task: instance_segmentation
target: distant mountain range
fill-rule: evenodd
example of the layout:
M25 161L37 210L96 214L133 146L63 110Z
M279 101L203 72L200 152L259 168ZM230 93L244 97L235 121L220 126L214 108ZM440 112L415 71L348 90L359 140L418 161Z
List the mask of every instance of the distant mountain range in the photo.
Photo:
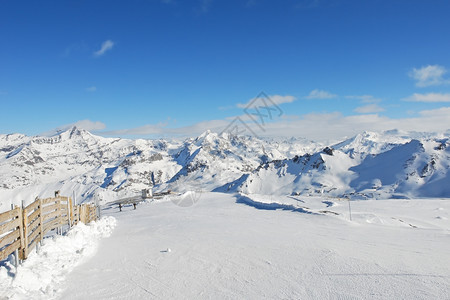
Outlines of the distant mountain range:
M302 139L275 140L244 136L219 135L208 131L198 137L184 140L133 140L100 137L75 127L49 137L39 136L31 137L19 134L0 135L0 204L7 206L12 202L30 201L37 196L49 196L55 190L61 190L62 194L73 194L78 201L91 200L95 197L103 201L107 201L138 193L141 189L153 186L155 190L171 190L181 192L192 190L252 193L264 194L325 195L363 199L369 198L450 197L450 143L448 134L426 134L389 131L380 133L365 132L335 145L326 145Z

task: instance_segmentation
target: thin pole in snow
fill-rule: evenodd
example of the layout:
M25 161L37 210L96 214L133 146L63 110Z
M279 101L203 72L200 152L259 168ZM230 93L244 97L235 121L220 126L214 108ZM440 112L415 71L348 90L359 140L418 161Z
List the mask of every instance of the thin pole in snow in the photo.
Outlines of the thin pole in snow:
M351 211L350 198L348 198L349 213L350 221L352 221L352 215Z

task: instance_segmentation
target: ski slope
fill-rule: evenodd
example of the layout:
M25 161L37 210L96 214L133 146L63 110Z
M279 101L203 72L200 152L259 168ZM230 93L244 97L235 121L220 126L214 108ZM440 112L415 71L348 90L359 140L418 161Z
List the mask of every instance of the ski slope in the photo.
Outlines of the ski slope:
M204 193L196 204L190 207L179 207L169 200L140 204L136 210L128 206L121 213L115 208L104 209L103 214L117 219L117 226L110 237L101 240L96 254L74 270L59 287L57 295L60 299L263 299L450 299L450 201L438 199L351 201L352 221L349 220L348 202L318 197L281 197L258 195L243 196L236 194Z

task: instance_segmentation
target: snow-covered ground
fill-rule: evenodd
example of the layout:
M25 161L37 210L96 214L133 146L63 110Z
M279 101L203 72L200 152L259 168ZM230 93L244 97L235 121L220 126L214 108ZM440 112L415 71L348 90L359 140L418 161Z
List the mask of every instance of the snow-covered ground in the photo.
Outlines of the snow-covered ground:
M74 227L65 236L54 236L44 239L43 244L39 250L40 253L32 252L29 258L20 265L17 269L8 261L4 262L0 267L0 299L48 299L56 297L61 290L61 286L64 286L66 277L74 268L86 261L96 253L101 238L108 237L111 233L115 226L116 220L112 217L107 217L87 225L81 223Z
M103 214L117 219L117 225L110 237L98 240L98 248L94 255L86 256L80 265L56 284L50 284L52 290L41 293L63 299L160 299L237 298L254 299L269 298L312 299L450 299L450 201L445 199L383 200L351 201L352 221L349 220L349 202L337 199L314 197L285 197L212 193L203 193L195 205L188 207L174 205L180 199L167 199L138 205L137 210L126 206L121 213L115 208L104 208ZM36 268L35 260L42 264L41 269L52 268L42 254L32 256L17 274L22 273L8 289L8 296L15 292L33 297L36 292L19 288L25 277ZM69 263L67 272L72 269L73 264ZM39 281L35 280L29 285L37 285ZM50 272L57 276L64 272ZM2 277L2 290L6 285Z

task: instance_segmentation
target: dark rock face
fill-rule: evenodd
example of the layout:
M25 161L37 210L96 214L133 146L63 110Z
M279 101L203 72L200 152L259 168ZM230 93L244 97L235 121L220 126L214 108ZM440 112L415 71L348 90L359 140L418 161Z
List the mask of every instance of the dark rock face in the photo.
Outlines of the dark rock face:
M333 154L334 149L330 147L327 147L323 149L323 152L328 155L332 156Z

